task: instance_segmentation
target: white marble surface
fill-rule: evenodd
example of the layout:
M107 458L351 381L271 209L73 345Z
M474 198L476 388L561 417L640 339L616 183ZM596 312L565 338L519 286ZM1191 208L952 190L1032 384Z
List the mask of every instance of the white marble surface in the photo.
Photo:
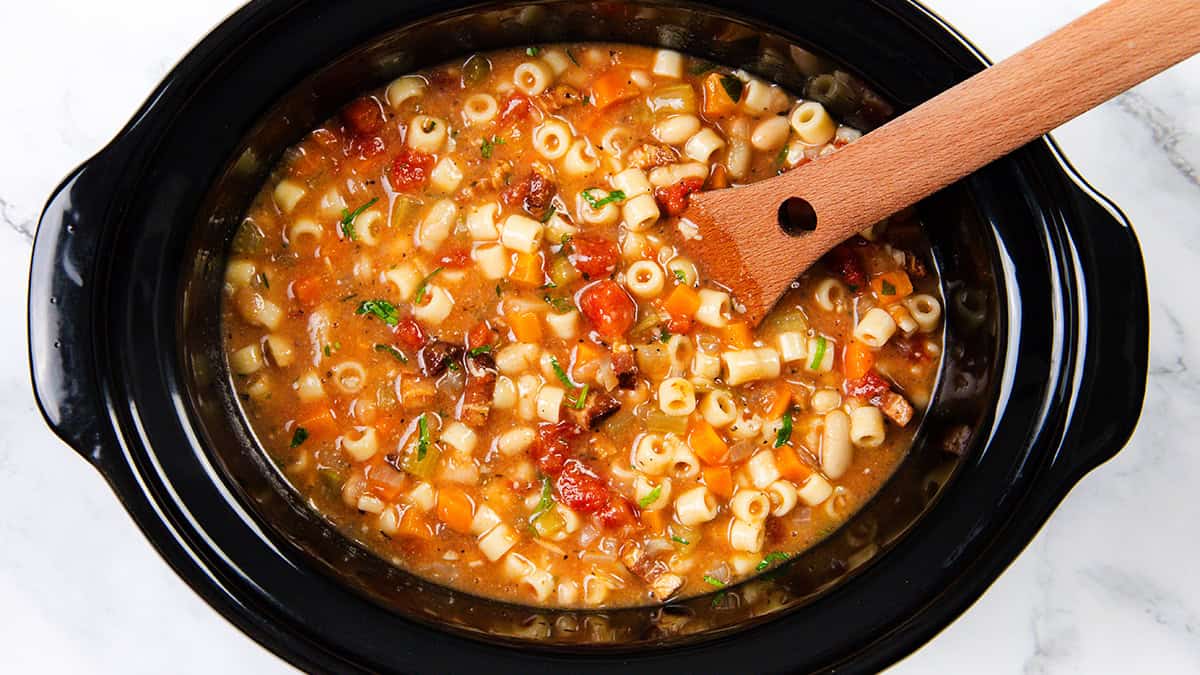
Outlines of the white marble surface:
M286 672L290 668L231 627L198 598L161 562L97 474L47 431L33 403L25 361L25 291L31 238L42 203L60 179L114 135L174 62L240 0L168 2L144 0L41 0L7 6L0 28L0 303L7 318L0 328L0 427L0 672ZM1199 672L1200 668L1200 556L1197 439L1200 432L1200 309L1195 300L1200 268L1200 59L1194 58L1060 129L1055 135L1084 176L1123 207L1137 227L1149 268L1153 331L1146 412L1132 442L1118 457L1083 480L1021 557L959 621L892 671L899 673L949 672L1006 673ZM1094 0L928 0L931 5L997 60L1098 3Z

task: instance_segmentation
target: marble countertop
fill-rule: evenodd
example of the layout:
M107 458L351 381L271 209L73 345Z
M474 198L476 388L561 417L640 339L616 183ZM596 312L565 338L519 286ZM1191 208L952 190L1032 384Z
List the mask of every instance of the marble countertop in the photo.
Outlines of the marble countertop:
M33 402L25 356L25 296L31 240L43 201L65 174L110 139L172 65L240 0L194 0L190 2L42 0L9 8L0 27L0 190L0 305L10 316L0 330L0 422L0 672L288 672L290 668L225 622L176 577L152 550L100 477L46 430ZM1200 538L1197 534L1200 474L1200 307L1195 300L1200 257L1200 58L1193 58L1055 131L1066 153L1086 178L1120 205L1134 222L1147 261L1153 330L1145 414L1127 449L1081 481L1022 555L962 618L891 672L1066 673L1200 671ZM992 58L1000 59L1099 3L1093 0L928 0L929 5L969 36Z

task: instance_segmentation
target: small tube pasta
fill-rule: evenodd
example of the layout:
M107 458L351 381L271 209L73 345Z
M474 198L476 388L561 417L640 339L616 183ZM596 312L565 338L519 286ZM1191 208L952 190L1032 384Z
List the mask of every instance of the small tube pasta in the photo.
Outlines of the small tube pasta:
M693 135L687 140L684 146L684 154L695 161L707 163L715 152L726 145L725 141L712 129L706 127Z
M517 66L513 74L513 83L519 91L529 96L539 95L547 89L553 80L554 76L548 64L542 61L527 61Z
M904 300L904 304L911 314L922 332L935 332L939 326L942 312L941 305L937 299L927 294L915 294Z
M316 373L310 371L300 376L297 380L294 385L298 398L303 402L313 402L324 398L326 395L324 388L319 377Z
M582 193L577 202L576 211L581 221L588 224L607 225L616 222L620 216L620 206L612 201L595 210L582 196ZM603 190L590 187L587 191L593 199L600 200L606 196Z
M789 118L789 122L801 141L809 145L822 145L832 140L836 132L837 126L824 107L820 103L813 101L803 102L793 110Z
M784 332L777 335L777 343L781 361L784 363L788 363L805 360L808 356L807 347L807 339L802 333L796 332Z
M731 393L725 390L715 389L704 396L699 406L700 413L706 422L715 428L722 428L734 422L738 416L738 409Z
M808 506L813 507L817 506L826 501L833 493L833 487L825 477L817 473L813 473L804 484L797 492L798 498Z
M444 121L427 115L417 115L412 118L407 126L406 137L407 146L412 149L431 154L439 152L447 138L447 126Z
M623 192L628 200L640 195L650 194L651 190L651 186L645 174L641 169L635 168L629 168L612 176L611 181L614 189Z
M897 325L889 313L882 308L876 307L869 310L858 323L853 330L853 334L856 340L872 348L880 348L887 342L896 331Z
M625 284L636 297L644 299L652 299L661 295L665 285L666 279L661 267L655 262L647 260L639 260L630 265L625 274Z
M771 515L778 517L785 516L793 510L798 500L797 488L791 482L784 480L777 480L767 487L766 492L772 506Z
M762 491L751 489L740 489L731 499L729 505L731 512L736 519L752 524L764 522L770 512L770 502L768 496Z
M547 326L554 335L559 338L565 340L571 340L577 336L580 316L578 311L573 310L563 313L552 312L546 315L545 320Z
M845 286L835 279L831 278L825 278L818 284L814 292L814 297L819 307L826 311L841 311L849 299L849 293Z
M599 162L594 156L594 152L586 139L578 139L572 143L563 158L561 166L564 173L571 176L581 176L589 174L599 169Z
M302 243L307 246L315 247L323 237L324 231L322 227L314 221L305 218L296 221L287 229L287 242L289 246L298 246Z
M465 222L468 232L474 240L493 241L499 238L499 231L496 224L496 217L499 210L499 204L491 203L472 207L468 209Z
M640 508L644 511L652 511L662 509L670 503L671 487L671 478L663 477L656 483L650 481L644 476L638 475L634 481L635 498Z
M421 249L431 253L436 252L441 245L449 236L453 230L458 213L458 208L452 199L441 199L431 207L422 220L417 230L416 237L418 245Z
M378 453L378 440L376 430L371 427L352 429L338 438L338 443L342 450L356 462L366 461Z
M540 222L521 215L510 215L505 220L501 229L501 243L509 249L523 253L532 254L538 250L543 236L544 228Z
M696 408L695 388L691 382L681 377L671 377L663 380L659 387L658 392L659 407L665 414L675 416L683 416L690 415Z
M647 475L654 476L661 475L666 472L672 459L672 445L666 443L663 437L657 434L649 433L643 435L635 441L631 465L638 471Z
M566 393L564 389L560 387L549 385L543 385L537 395L536 401L537 415L542 420L552 423L557 423L559 419L561 407Z
M779 479L781 475L776 465L774 455L771 451L763 450L753 455L746 463L747 472L753 485L759 489L763 489Z
M447 290L432 284L427 284L425 294L425 300L423 304L413 304L412 315L419 321L428 325L438 325L443 322L453 309L455 303L453 298Z
M564 123L556 119L547 119L533 131L532 141L534 150L543 157L550 160L556 160L563 157L571 147L572 139L570 128Z
M692 374L697 378L702 378L708 380L715 380L720 374L721 364L719 356L701 351L696 351L692 365Z
M517 543L517 539L507 524L500 523L478 539L478 545L482 553L492 562L496 562Z
M367 374L363 365L357 361L350 360L339 363L330 369L331 379L337 389L344 393L350 394L359 392L364 387L367 380Z
M711 521L716 517L718 510L717 502L707 487L699 486L682 493L675 501L675 517L683 525L692 526Z
M509 274L511 263L511 255L503 245L496 243L476 245L472 250L472 258L476 263L480 272L484 278L492 280L502 279Z
M485 124L494 120L498 112L498 103L494 97L485 93L479 93L468 97L464 102L462 113L465 123L472 126Z
M663 77L678 79L682 77L683 71L683 57L680 53L671 50L659 49L655 54L652 69L653 74Z
M654 197L649 194L641 194L626 201L622 208L622 214L625 226L635 232L643 230L651 226L657 222L660 216L660 212Z
M274 201L279 208L285 213L290 213L304 196L306 192L305 188L300 183L290 180L283 180L278 183L272 192Z
M875 448L882 445L886 436L886 432L883 417L880 409L874 406L867 405L856 408L850 413L850 439L853 444L860 447Z
M700 300L700 305L695 314L696 321L709 327L722 327L727 325L732 315L731 299L729 293L708 289L700 289L698 293Z
M853 458L853 449L850 438L850 419L842 410L833 410L825 415L821 447L821 466L824 473L831 478L836 480L846 472Z
M442 157L434 167L430 174L430 186L437 191L447 193L453 192L462 181L463 173L457 162L452 157Z
M730 525L728 534L730 547L737 550L755 553L761 551L764 539L764 527L762 522L752 524L739 519L734 519Z
M397 79L390 83L385 92L385 97L391 109L398 109L402 103L410 98L418 97L424 94L426 87L426 82L421 76L409 75Z
M779 354L774 348L764 348L735 350L723 352L722 357L725 368L725 379L729 385L734 386L755 380L777 378L781 371L781 366Z

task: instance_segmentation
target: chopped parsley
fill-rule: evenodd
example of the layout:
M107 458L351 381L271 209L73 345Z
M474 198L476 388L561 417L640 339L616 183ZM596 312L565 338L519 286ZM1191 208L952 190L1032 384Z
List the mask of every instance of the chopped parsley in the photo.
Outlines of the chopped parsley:
M580 66L579 62L571 49L566 49L566 53L568 57L576 67Z
M685 546L690 545L689 541L680 537L673 535L671 535L670 539L675 542Z
M553 296L549 294L545 294L542 299L554 308L556 312L561 314L571 311L574 307L571 301L565 298Z
M265 272L260 272L258 276L259 276L260 281L264 287L269 290L270 286L268 278Z
M482 354L490 353L494 347L490 344L486 344L471 349L467 352L469 356L478 356Z
M351 240L357 240L357 235L354 226L354 220L368 208L378 201L378 198L372 198L364 204L351 211L343 207L341 213L341 228L346 237Z
M538 47L528 47L526 50L526 55L533 57L537 57L540 51Z
M386 324L390 326L398 325L399 315L395 306L386 300L380 299L363 301L355 311L356 315L374 315Z
M780 150L775 159L775 163L780 166L784 165L787 161L788 149L786 143Z
M418 434L417 457L417 461L423 461L428 451L430 443L430 437L426 415L422 414L418 419Z
M502 297L503 292L501 287L498 283L495 287L495 292L497 297Z
M776 435L774 447L781 447L788 443L792 434L793 426L792 412L789 408L784 414L782 418L782 423Z
M671 337L671 333L665 328L661 328L660 331L661 331L658 337L658 340L663 343L668 343Z
M734 103L739 101L743 92L744 84L741 80L733 76L723 74L720 78L720 83L727 94Z
M303 427L297 426L294 432L290 444L290 448L296 448L305 442L309 436L308 431Z
M555 215L556 211L556 207L552 205L548 210L543 216L540 220L541 223L545 224ZM569 237L569 235L564 235L564 237Z
M787 561L790 557L789 554L782 552L772 552L767 554L764 558L756 567L756 571L761 572L765 570L774 563Z
M323 352L326 357L331 357L332 353L331 345L327 344L326 343L323 347Z
M625 200L626 196L624 192L620 190L614 190L608 193L605 197L598 199L591 194L591 190L600 189L598 188L587 188L581 192L581 196L589 205L593 209L599 209L608 204Z
M703 581L708 584L717 588L723 588L726 584L726 583L710 575L705 574L703 578Z
M640 508L645 508L651 505L660 497L662 489L661 485L654 488L654 489L642 498L637 501Z
M407 357L400 351L396 348L390 345L379 343L374 345L374 350L378 352L384 352L389 354L402 363L407 363L408 361Z
M574 389L576 386L571 380L565 371L559 363L556 357L551 356L550 361L552 367L555 374L561 382L562 382L569 388Z
M421 304L423 301L427 292L429 282L445 268L442 267L438 267L425 277L422 280L419 284L414 295L413 300L413 304Z
M530 523L538 519L542 514L550 510L554 505L552 494L551 479L547 476L541 476L541 492L539 501L530 517Z
M483 158L490 159L492 155L495 146L505 144L505 140L497 136L493 135L490 139L484 138L481 144L481 154Z
M823 336L817 336L817 346L810 364L810 369L814 370L818 370L824 359L827 347L827 339Z
M881 291L882 295L891 296L895 296L897 291L895 286L884 278L881 282Z
M578 394L575 402L573 408L579 410L584 408L589 389L589 385L585 383Z
M683 270L677 269L673 271L673 275L679 283L687 284L687 275Z

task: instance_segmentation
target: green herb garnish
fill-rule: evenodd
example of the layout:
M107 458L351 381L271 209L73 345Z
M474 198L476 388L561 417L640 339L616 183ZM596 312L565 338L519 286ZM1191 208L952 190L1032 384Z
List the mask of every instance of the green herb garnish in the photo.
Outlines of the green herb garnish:
M725 587L726 583L710 575L705 574L703 578L703 581L714 587L719 588Z
M781 166L786 163L787 159L788 149L786 143L780 150L776 156L775 161L776 165Z
M430 439L426 415L422 414L418 419L418 437L417 458L418 462L424 460L429 448L430 443Z
M682 270L677 269L673 270L673 274L679 283L687 284L686 273Z
M489 344L485 344L475 348L470 349L468 352L468 356L478 356L482 354L489 353L493 350L493 346Z
M817 370L823 361L827 347L827 342L825 336L817 336L817 347L810 365L810 369Z
M384 352L389 354L402 363L407 363L408 361L407 357L400 351L394 347L386 344L379 343L374 345L374 350L380 352Z
M323 347L323 352L326 357L331 357L332 353L331 345L327 344L326 343Z
M533 57L537 57L540 51L538 47L528 47L526 50L526 55Z
M342 217L340 222L342 230L346 237L351 240L357 240L356 231L353 224L355 219L368 208L378 201L378 198L372 198L364 204L351 211L347 209L343 208L341 212Z
M296 448L305 442L309 436L308 431L303 427L298 426L294 431L290 444L290 448Z
M656 486L654 489L642 498L637 501L640 508L645 508L654 503L658 499L661 494L661 486Z
M593 209L599 209L610 203L622 201L626 199L625 193L620 190L614 190L608 193L605 197L598 199L591 195L589 191L600 188L587 188L581 192L581 196L589 205Z
M554 506L554 502L552 496L552 487L550 478L542 475L541 480L542 487L539 501L530 517L531 523Z
M270 286L268 278L265 272L260 272L258 276L259 276L260 281L264 287L269 290Z
M736 103L740 100L744 87L744 83L738 78L728 75L722 75L720 78L720 83L731 100Z
M881 289L882 295L892 296L896 295L896 287L885 279L883 279L881 285Z
M540 220L541 223L545 224L555 215L556 211L556 207L552 205L551 206L548 211L543 216ZM570 235L564 235L565 237Z
M396 307L386 300L380 299L362 301L356 311L356 315L362 315L369 314L375 316L390 326L394 326L398 324L399 316Z
M584 408L589 389L589 384L584 384L577 396L574 406L574 409L580 410Z
M789 409L783 414L781 426L776 435L774 447L781 447L788 443L792 434L793 426L792 411Z
M568 49L566 51L567 56L577 68L580 64L572 50Z
M680 537L671 534L670 539L675 542L685 546L690 545L689 541Z
M501 287L498 283L495 287L495 292L497 297L502 297L502 289Z
M422 303L426 294L429 282L445 268L441 267L438 267L425 277L422 280L419 284L414 295L413 303L418 305Z
M660 342L665 343L669 342L671 334L666 328L662 328L658 338Z
M481 154L483 158L487 159L491 158L495 146L505 144L505 140L497 136L493 135L490 139L484 138L481 145Z
M566 372L559 363L556 357L551 356L550 361L554 372L558 379L564 383L569 388L574 389L576 386L570 379Z
M756 571L761 572L768 568L772 564L776 562L782 562L786 561L790 558L789 554L782 552L772 552L767 554L764 558L756 567Z
M567 299L553 296L549 294L545 294L542 299L549 304L559 313L565 313L571 311L575 306Z

